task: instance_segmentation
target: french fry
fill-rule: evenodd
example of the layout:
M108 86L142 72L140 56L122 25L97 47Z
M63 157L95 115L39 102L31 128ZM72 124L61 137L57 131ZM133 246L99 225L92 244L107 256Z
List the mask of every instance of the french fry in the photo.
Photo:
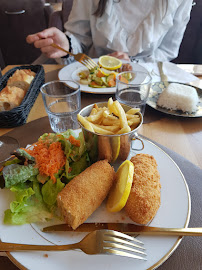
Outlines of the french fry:
M129 120L128 121L128 125L130 126L134 125L138 125L140 123L140 119L138 118L133 118Z
M111 114L107 116L107 119L114 121L119 120L119 118Z
M109 135L114 135L114 132L101 128L92 123L91 122L92 128L93 126L94 131L100 134Z
M105 117L105 118L111 115L110 114L110 113L108 109L107 109L103 111L103 117Z
M131 129L128 125L126 126L125 126L116 133L118 134L122 134L127 133L131 131Z
M100 122L101 118L102 120L103 114L103 110L101 110L96 113L96 114L88 116L87 119L87 120L91 122L96 123Z
M117 116L118 116L118 112L115 106L114 107L114 102L112 98L109 98L108 102L108 106L109 112L115 114Z
M102 122L103 125L108 126L112 125L113 127L113 125L121 127L120 126L120 120L118 119L114 119L116 120L108 118L104 118Z
M139 118L139 115L138 114L132 115L134 114L127 114L126 112L126 116L127 120L129 120L135 118Z
M95 115L97 113L97 109L95 108L94 107L91 111L90 115Z
M93 132L106 135L122 134L127 133L136 128L140 123L140 115L136 113L139 112L139 108L132 108L125 112L122 106L118 101L114 101L111 97L108 101L108 108L104 107L98 107L96 103L94 105L91 112L89 116L85 117L78 115L78 121L87 129Z
M97 110L98 110L98 107L96 103L95 103L93 107L94 108Z
M133 115L141 110L138 108L132 108L126 112L128 113L126 114L133 114Z
M120 120L120 124L121 128L125 127L125 126L127 127L128 125L126 115L124 110L121 105L118 101L115 101L114 104L115 107L118 112L118 115Z
M116 132L120 129L120 126L118 125L119 126L115 125L111 126L101 125L95 124L98 128L107 129L105 130L111 131L115 133Z
M78 121L88 130L94 132L94 130L92 124L93 123L91 123L84 117L78 114L77 117Z

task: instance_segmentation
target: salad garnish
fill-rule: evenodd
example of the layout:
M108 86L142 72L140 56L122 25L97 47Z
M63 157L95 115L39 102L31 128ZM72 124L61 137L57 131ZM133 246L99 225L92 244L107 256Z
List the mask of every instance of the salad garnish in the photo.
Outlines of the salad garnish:
M54 217L60 218L60 215L57 210L56 199L58 194L65 186L72 179L83 171L91 164L86 150L82 131L77 137L72 130L67 130L67 131L59 134L51 133L46 133L41 136L36 143L35 143L28 148L18 148L13 154L13 159L6 162L0 169L0 185L14 193L15 199L10 204L10 209L5 210L4 223L6 224L21 225L21 224L46 221Z

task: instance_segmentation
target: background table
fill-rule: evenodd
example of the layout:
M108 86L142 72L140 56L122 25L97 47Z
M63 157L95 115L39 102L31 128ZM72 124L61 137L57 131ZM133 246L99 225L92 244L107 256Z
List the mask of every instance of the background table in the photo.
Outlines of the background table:
M144 123L139 132L139 134L143 135L156 142L176 152L201 168L202 168L202 146L201 148L202 140L202 122L201 118L186 118L167 115L157 111L147 106L144 119ZM197 250L190 249L190 252L189 252L187 247L192 246L191 245L187 237L186 242L184 239L182 244L180 244L181 249L178 249L172 256L172 262L167 262L162 265L161 269L169 269L169 268L173 262L175 266L175 261L179 259L182 260L186 258L186 252L191 253L194 261L194 255L196 260L201 256L197 254ZM40 93L28 117L27 122L29 122L43 117L47 115L45 111L41 95ZM86 105L100 101L106 101L112 95L99 95L82 93L81 97L82 99L82 107L86 106ZM46 76L46 82L57 79L58 71L64 66L58 65L44 65ZM0 257L0 269L15 270L19 269L6 257ZM199 205L200 209L200 202L195 200L200 200L200 194L196 194L196 189L192 191L192 187L190 186L192 195L195 205ZM14 132L20 136L18 131L23 127L19 127L15 129L4 129L0 128L0 136L10 131ZM31 132L33 132L33 126L36 122L36 130L37 128L37 123L43 125L44 120L31 123L32 128ZM201 221L198 225L194 220L192 225L193 217L189 225L196 226L201 226ZM3 70L3 74L10 69L15 66L8 66ZM196 213L196 207L192 210L195 216L200 216ZM196 83L196 85L202 88L201 81ZM191 244L195 247L195 241ZM183 65L185 69L188 66ZM188 166L187 162L184 167ZM182 269L190 269L186 267ZM183 164L179 167L182 168ZM199 182L197 186L199 188ZM183 260L181 264L184 264Z
M144 121L143 125L139 131L139 133L167 147L181 155L202 169L202 118L190 118L178 117L165 114L157 111L153 109L147 105L145 113ZM47 115L44 107L41 94L40 93L28 117L27 122L34 120ZM86 106L86 105L100 101L107 101L110 96L115 97L112 95L99 95L86 93L82 93L81 97L82 101L82 107ZM44 65L44 69L46 74L46 82L53 80L58 79L58 71L64 66L60 65ZM0 135L5 134L12 129L0 129ZM201 80L197 82L196 81L195 85L202 88L202 80ZM3 74L14 66L8 66L3 70ZM182 65L183 69L190 69L190 65ZM201 67L200 65L195 65L191 68L194 70Z

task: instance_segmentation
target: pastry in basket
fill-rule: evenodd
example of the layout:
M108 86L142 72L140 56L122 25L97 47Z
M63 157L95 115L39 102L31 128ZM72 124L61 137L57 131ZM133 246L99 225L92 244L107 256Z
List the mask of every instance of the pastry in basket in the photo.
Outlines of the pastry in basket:
M36 74L37 73L33 72L29 69L17 69L13 74L8 80L7 85L0 93L0 111L8 111L20 105L22 102L25 96L28 89L29 89L30 85L34 78Z
M12 76L8 79L7 86L15 86L21 88L25 91L27 91L29 89L30 85L36 74L32 71L29 69L17 69Z
M0 111L7 111L12 109L20 105L26 93L24 90L18 87L14 86L10 87L11 86L6 86L0 93Z

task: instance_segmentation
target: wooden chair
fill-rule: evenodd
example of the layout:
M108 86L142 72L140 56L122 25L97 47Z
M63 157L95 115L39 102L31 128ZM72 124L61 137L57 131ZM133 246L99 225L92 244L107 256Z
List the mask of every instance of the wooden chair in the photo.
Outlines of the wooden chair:
M0 9L0 49L4 59L5 65L12 64L29 64L40 55L40 51L33 46L26 43L26 37L28 34L35 33L44 29L48 27L49 17L52 12L51 6L46 4L44 0L14 0L16 1L1 0Z

